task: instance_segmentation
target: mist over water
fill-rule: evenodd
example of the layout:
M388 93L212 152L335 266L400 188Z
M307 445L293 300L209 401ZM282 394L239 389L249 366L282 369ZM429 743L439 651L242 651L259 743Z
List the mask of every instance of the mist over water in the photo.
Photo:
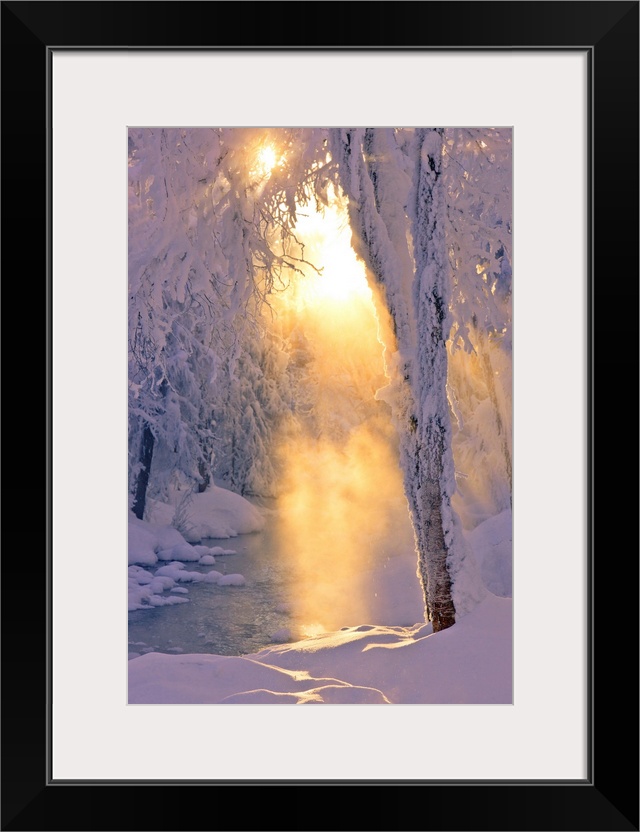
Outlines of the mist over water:
M292 602L295 619L307 622L307 633L372 622L377 597L371 585L362 577L365 572L383 568L390 547L397 544L398 534L406 540L410 525L399 464L397 442L388 405L375 400L376 391L388 383L376 309L363 266L352 250L344 206L337 201L323 214L301 216L295 232L304 244L305 256L320 268L320 273L307 267L280 300L280 311L301 347L297 354L301 367L298 390L304 403L295 430L290 428L282 435L277 452L283 474L280 486L277 532L300 594Z
M383 569L400 536L406 540L409 521L398 463L388 422L381 416L353 429L346 441L301 437L298 443L288 446L288 461L279 508L277 532L281 539L281 550L288 561L298 592L292 602L292 611L296 619L307 622L307 633L373 622L377 599L371 584L362 578L365 574Z
M337 202L323 213L300 214L296 235L304 245L304 257L319 268L300 263L300 271L283 292L273 294L267 320L287 352L297 408L295 418L285 420L273 451L279 472L277 500L269 503L265 531L228 541L208 541L210 545L230 546L238 554L217 558L215 569L242 573L246 581L243 587L220 587L207 583L189 584L190 603L166 609L135 611L129 615L130 650L241 655L257 651L270 644L360 625L413 626L423 615L422 594L417 576L413 536L399 462L398 442L387 402L377 400L376 392L390 383L385 364L385 332L363 266L353 251L344 207Z

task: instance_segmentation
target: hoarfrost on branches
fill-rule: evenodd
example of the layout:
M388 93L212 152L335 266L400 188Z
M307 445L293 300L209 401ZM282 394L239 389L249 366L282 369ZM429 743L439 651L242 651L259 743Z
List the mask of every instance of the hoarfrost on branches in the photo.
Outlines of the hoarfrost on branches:
M335 194L347 207L354 250L366 267L384 345L384 378L377 379L377 400L390 407L398 439L405 491L411 515L427 615L437 629L445 629L482 599L482 585L461 533L511 506L511 131L506 129L281 128L133 129L129 133L129 462L131 508L142 519L151 500L172 501L186 534L187 495L212 488L214 478L240 494L277 495L279 471L274 436L319 419L314 347L309 334L279 318L276 296L292 291L310 265L296 229L300 211L322 211ZM362 397L346 369L351 399L335 397L334 431L349 425L353 410L364 417Z

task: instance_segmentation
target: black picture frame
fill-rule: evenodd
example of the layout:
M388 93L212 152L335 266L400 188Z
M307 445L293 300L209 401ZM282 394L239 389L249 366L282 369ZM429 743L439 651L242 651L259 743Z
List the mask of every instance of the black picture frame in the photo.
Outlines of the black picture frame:
M629 356L637 356L638 269L638 2L375 2L323 4L323 26L300 25L309 3L145 2L2 2L3 214L3 288L9 313L28 307L33 329L42 331L45 341L28 382L44 394L43 408L8 408L12 436L29 436L32 462L11 467L10 494L37 494L39 510L47 516L36 551L26 561L7 548L2 563L2 830L326 829L550 830L638 830L638 559L623 530L636 527L637 499L630 508L623 466L629 463L629 426L629 398L610 366L622 361L627 385ZM589 209L591 235L589 256L588 457L589 518L588 523L590 725L588 778L584 781L404 781L62 782L50 780L50 727L51 415L51 231L48 141L50 130L50 60L53 49L170 49L178 47L220 49L432 49L587 50L590 62ZM24 383L23 372L12 359L11 391ZM28 614L17 588L28 586ZM33 476L46 460L46 476ZM632 460L631 482L637 482L636 466ZM148 789L167 787L157 798ZM210 28L193 22L211 18ZM24 216L28 208L27 246Z

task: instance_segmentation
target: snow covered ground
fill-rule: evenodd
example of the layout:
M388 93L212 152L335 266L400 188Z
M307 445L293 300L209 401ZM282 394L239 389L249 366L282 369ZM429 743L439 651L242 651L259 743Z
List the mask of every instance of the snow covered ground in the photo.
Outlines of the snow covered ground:
M507 511L482 523L466 535L488 592L484 600L449 629L434 634L430 625L421 620L409 627L367 622L293 643L279 644L248 656L238 657L203 654L177 655L150 652L129 661L129 704L192 703L304 704L308 703L411 704L507 704L512 700L511 511ZM132 517L129 524L129 609L138 609L189 602L180 590L193 580L243 586L243 575L223 576L214 568L212 550L188 541L169 525L144 523ZM240 532L259 531L263 524L259 511L247 501L218 487L194 497L190 539L198 538L193 530L225 529L230 537ZM406 573L398 572L396 581L387 578L385 591L393 598L401 597ZM188 569L189 562L213 568L207 573ZM168 519L169 508L154 511L154 519Z
M511 599L491 596L447 630L433 635L430 623L408 628L363 625L307 639L301 642L273 647L247 657L226 657L202 654L179 656L151 653L129 662L129 703L198 703L303 704L307 703L412 704L508 704L512 702L511 681L512 672Z
M265 521L259 510L242 497L222 488L211 486L206 492L192 495L181 519L184 528L182 533L172 526L175 510L172 505L154 502L151 512L154 522L141 521L130 512L128 527L128 611L188 603L187 590L177 584L200 582L214 583L220 586L243 586L245 577L239 574L224 574L214 569L205 572L187 569L184 562L207 566L215 565L215 555L234 554L235 550L198 545L202 539L235 537L239 534L261 531ZM160 568L150 569L161 562Z

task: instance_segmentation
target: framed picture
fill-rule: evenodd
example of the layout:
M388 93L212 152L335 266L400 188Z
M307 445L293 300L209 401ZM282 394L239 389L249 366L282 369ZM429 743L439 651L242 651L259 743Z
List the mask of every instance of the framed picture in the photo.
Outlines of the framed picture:
M628 556L610 519L622 517L620 456L610 436L622 413L619 380L608 370L613 355L627 355L627 307L637 303L637 275L626 252L638 229L638 2L387 3L327 5L200 3L2 3L5 125L21 125L5 144L5 274L42 277L47 380L46 507L42 560L25 577L25 560L6 556L3 565L4 753L2 828L7 829L299 829L638 830L637 701L637 558ZM121 557L126 549L124 372L126 312L122 287L127 268L125 176L126 132L128 125L405 125L430 123L510 126L514 136L515 321L514 418L514 697L512 705L412 705L386 709L357 706L311 709L127 704ZM609 640L622 640L628 660L623 673ZM25 306L24 280L14 279L15 310ZM12 245L38 228L41 247ZM16 493L33 487L21 462ZM314 797L301 811L286 812L286 803ZM28 582L27 614L19 591Z

